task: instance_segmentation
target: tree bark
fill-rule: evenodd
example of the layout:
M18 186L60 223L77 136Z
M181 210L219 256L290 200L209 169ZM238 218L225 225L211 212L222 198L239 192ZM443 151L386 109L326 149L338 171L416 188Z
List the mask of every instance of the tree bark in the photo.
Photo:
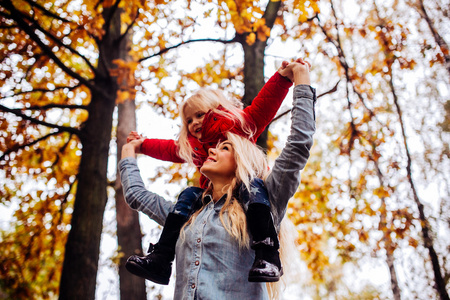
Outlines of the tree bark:
M266 45L266 42L257 41L251 46L244 42L242 43L244 52L244 84L245 86L244 91L244 96L242 100L245 107L251 104L254 99L265 84L264 75L264 53ZM267 149L268 126L257 140L257 144L265 150Z
M83 150L79 168L78 183L76 196L72 216L71 227L65 249L65 254L60 286L60 299L95 299L95 293L103 215L107 198L107 180L106 176L109 147L111 137L112 117L114 106L114 98L106 99L94 94L89 107L89 117L82 131L81 139ZM114 82L106 81L102 83L96 81L96 84L101 84L110 91L115 92Z
M125 201L120 177L117 172L115 183L115 199L116 207L117 235L119 250L123 255L120 259L119 266L120 292L120 299L147 300L146 291L145 280L128 272L125 267L126 260L130 255L135 254L142 255L142 246L141 241L142 235L139 220L138 212L131 209ZM134 98L118 104L118 120L116 137L117 139L117 163L121 158L121 150L126 141L129 132L136 130L136 109L135 100ZM123 38L123 42L120 45L120 57L127 62L131 60L129 53L131 41L131 36L127 33ZM121 88L126 89L134 88L134 82L125 81L121 83Z
M390 273L391 291L392 289L393 295L393 299L397 300L401 300L401 293L398 282L397 277L396 271L394 263L395 260L392 252L387 248L386 258L386 262L388 266Z
M116 176L115 185L116 216L117 222L117 235L120 252L124 255L120 260L119 268L120 288L120 299L138 299L146 300L145 280L128 272L125 267L126 260L130 255L135 254L142 255L141 237L142 237L137 211L131 209L125 202L121 183L120 176ZM136 129L135 101L130 99L130 100L118 105L117 147L117 161L120 161L122 146L126 143L126 139L129 132Z
M109 15L111 9L104 9L105 19L111 17L111 22L104 22L110 24L110 28L106 28L106 33L99 43L99 63L95 78L93 82L97 90L91 92L91 101L88 107L89 117L82 127L80 138L83 147L78 176L78 183L71 223L71 227L65 249L65 255L61 277L59 295L59 299L82 300L95 299L96 282L104 211L107 199L107 165L112 127L112 119L118 87L115 79L109 75L109 70L114 67L113 60L120 57L120 43L124 40L120 38L120 15L116 12L113 16Z
M257 39L253 45L248 45L245 40L246 35L236 35L236 40L242 45L244 53L244 96L242 100L244 107L249 106L265 84L264 75L264 67L265 49L267 45L267 41L261 41ZM280 2L269 1L263 17L265 18L267 26L272 30L279 9L281 4ZM267 149L268 125L264 131L257 140L257 144L265 150Z

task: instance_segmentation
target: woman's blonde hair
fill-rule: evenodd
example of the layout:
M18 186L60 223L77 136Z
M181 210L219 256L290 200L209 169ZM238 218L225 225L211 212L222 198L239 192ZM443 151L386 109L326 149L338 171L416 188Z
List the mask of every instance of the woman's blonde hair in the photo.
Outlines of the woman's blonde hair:
M250 140L255 135L254 131L245 120L242 113L242 102L235 100L230 100L225 97L222 91L209 89L200 89L181 104L179 108L182 124L180 132L178 136L178 155L184 160L190 164L193 164L194 158L194 152L190 145L188 138L189 131L188 130L188 125L185 113L186 107L191 107L195 110L206 113L211 110L219 114L224 116L228 119L233 120L237 126L241 127ZM218 110L218 106L222 106L225 110Z
M226 195L225 202L219 213L220 220L226 230L231 236L237 240L240 248L249 248L249 237L247 229L246 217L243 206L239 200L235 198L237 189L243 184L250 190L250 183L255 178L260 178L264 180L268 177L269 171L266 155L259 147L248 140L236 134L230 133L226 133L227 140L232 146L234 150L234 157L237 165L234 178L230 184L224 187L223 191ZM286 229L285 220L281 223L280 230L280 257L284 265L288 264L287 254L293 252L288 250L292 247L287 247L287 242L292 239L286 239ZM279 283L276 282L272 283L267 283L267 287L270 299L275 299L279 298L281 292ZM181 233L181 238L185 238L184 227L193 222L204 207L193 214L183 227ZM205 199L205 195L211 194L214 187L210 181L208 188L204 191L202 199Z
M268 172L268 166L266 157L263 151L257 146L245 138L233 133L226 133L227 140L232 146L234 150L234 157L236 164L235 176L230 183L224 187L222 191L226 196L225 202L220 211L219 216L224 227L229 234L238 241L239 246L245 248L249 247L249 237L247 231L247 226L245 213L241 203L235 196L235 192L243 183L247 189L250 190L250 182L255 178L260 178L265 179ZM208 188L204 191L203 198L207 194L211 194L213 186L210 181ZM186 224L192 223L203 208L193 214L190 219ZM224 218L226 212L227 218Z

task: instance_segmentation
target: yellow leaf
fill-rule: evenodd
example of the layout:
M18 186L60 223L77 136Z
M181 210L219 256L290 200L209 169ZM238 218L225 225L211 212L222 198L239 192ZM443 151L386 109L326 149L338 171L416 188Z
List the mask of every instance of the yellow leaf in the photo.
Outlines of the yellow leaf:
M255 43L256 37L255 32L254 34L253 32L249 34L246 38L246 43L250 46L251 46Z
M127 91L123 91L119 90L117 93L117 96L116 103L122 103L132 98L130 98L130 93Z

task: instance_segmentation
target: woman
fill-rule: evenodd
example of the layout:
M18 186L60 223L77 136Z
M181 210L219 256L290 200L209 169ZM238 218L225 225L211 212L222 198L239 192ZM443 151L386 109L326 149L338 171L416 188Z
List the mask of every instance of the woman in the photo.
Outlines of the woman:
M267 169L263 155L252 143L232 134L227 134L228 140L221 142L218 147L210 150L208 159L200 170L212 183L199 198L203 206L191 218L182 233L182 238L178 240L176 248L176 271L175 299L229 299L233 298L250 299L269 299L265 283L248 282L247 271L253 263L254 253L249 247L248 237L244 209L236 198L241 184L250 182L254 176L262 178ZM292 117L291 132L285 147L276 161L272 170L265 180L266 190L251 190L255 193L267 192L271 204L273 216L273 224L278 228L285 213L288 201L293 196L300 182L300 171L306 164L312 144L312 137L315 130L314 117L315 90L309 86L309 65L300 59L288 65L292 72L292 77L295 84ZM174 204L153 193L147 191L139 174L135 158L136 149L140 148L140 142L136 140L125 145L122 150L122 158L119 165L126 201L131 207L146 214L158 223L162 225Z

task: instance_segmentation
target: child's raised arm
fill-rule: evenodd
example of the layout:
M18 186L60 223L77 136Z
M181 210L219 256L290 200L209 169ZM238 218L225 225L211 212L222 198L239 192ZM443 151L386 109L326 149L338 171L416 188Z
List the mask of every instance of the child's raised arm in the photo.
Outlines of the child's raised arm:
M244 113L245 119L256 127L256 131L254 137L255 141L259 137L266 127L273 119L292 85L291 79L287 76L282 75L280 70L275 73L263 87L254 100L253 100L251 105L243 109ZM284 61L281 69L285 66ZM287 71L283 73L289 75Z

